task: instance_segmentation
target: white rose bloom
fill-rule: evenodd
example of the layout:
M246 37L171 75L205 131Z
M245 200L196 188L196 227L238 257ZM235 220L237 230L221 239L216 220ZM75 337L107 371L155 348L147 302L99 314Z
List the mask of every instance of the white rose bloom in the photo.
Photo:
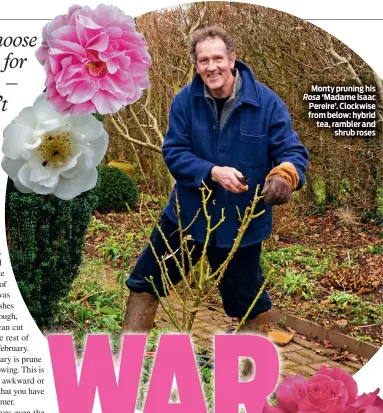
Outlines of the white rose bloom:
M2 167L13 181L17 189L23 193L53 194L62 200L69 200L95 187L98 175L96 169L105 155L109 140L108 135L101 122L92 115L61 115L55 111L43 94L37 98L32 107L25 108L19 114L3 131L4 139L2 150L4 154L2 161Z

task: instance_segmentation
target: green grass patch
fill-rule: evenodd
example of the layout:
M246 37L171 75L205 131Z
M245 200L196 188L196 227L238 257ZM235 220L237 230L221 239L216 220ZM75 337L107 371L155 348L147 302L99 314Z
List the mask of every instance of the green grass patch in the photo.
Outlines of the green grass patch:
M331 251L327 249L321 249L306 247L298 244L285 248L281 248L274 251L265 251L264 256L266 260L274 267L276 271L281 271L288 268L304 270L311 276L323 275L331 266L333 255Z
M316 291L316 287L319 277L322 277L331 268L332 254L329 250L320 249L305 247L298 244L290 247L269 251L265 251L262 258L262 267L265 274L272 268L275 270L271 282L271 290L276 290L279 294L284 293L283 301L285 301L286 297L296 295L306 300L311 300L315 297Z
M121 328L124 312L126 295L125 276L124 272L115 272L115 274L105 274L105 262L101 259L85 259L81 267L79 277L74 280L72 287L68 295L60 301L58 310L52 328L71 332L74 338L76 349L81 350L83 346L85 336L90 333L104 332L112 335L114 347L117 343L116 340ZM116 278L111 279L112 275Z
M98 235L102 232L109 232L113 231L113 230L112 226L105 224L99 219L98 219L93 216L92 216L89 227L88 228L87 234L87 238Z
M328 299L335 309L341 313L352 317L351 323L355 325L368 325L372 324L381 325L383 324L383 304L377 305L371 303L363 300L356 295L343 292L333 291L328 297Z

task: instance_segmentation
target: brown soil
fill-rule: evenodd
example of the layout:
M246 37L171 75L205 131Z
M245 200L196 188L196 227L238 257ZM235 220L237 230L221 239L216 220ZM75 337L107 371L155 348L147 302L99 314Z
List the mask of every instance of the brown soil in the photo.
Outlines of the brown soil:
M383 346L383 326L374 324L358 325L355 320L355 316L335 309L326 298L333 291L340 291L348 293L354 293L364 301L383 307L383 227L378 225L373 221L348 227L340 224L339 220L333 210L329 209L322 215L317 217L312 216L295 223L294 228L285 230L283 236L276 237L272 240L275 248L287 247L296 244L318 249L318 255L325 250L331 250L333 254L333 262L331 268L316 287L316 293L315 300L323 311L318 311L318 306L313 305L313 302L304 300L300 297L289 296L287 300L280 299L286 294L274 292L276 301L288 312L319 323L327 328L333 328L345 334L352 335L370 341L369 336L373 339L372 344Z
M284 228L283 234L275 236L265 242L267 249L272 244L275 249L291 246L297 244L317 249L319 255L325 250L331 250L333 254L333 266L320 281L316 288L315 302L311 300L304 300L300 297L290 296L286 297L286 293L271 291L275 305L282 307L286 311L318 323L327 328L334 328L343 333L370 340L367 336L371 337L374 345L383 345L383 334L382 325L355 325L354 317L341 312L328 302L327 297L333 290L356 294L361 298L376 305L383 305L383 228L373 222L354 224L350 226L342 225L332 209L328 209L321 216L310 216L306 218L295 219L293 223ZM113 228L113 234L123 243L125 233L139 231L137 225L138 221L137 217L139 210L135 208L133 216L126 212L105 214L96 213L96 219ZM101 230L87 238L87 242L96 246L102 244L111 234L107 231ZM135 249L128 266L133 267L140 252L147 244L147 238L140 236L135 244ZM146 227L149 234L149 228L153 227L152 220L147 212L143 210L140 228ZM158 215L161 210L158 204L153 203L147 206ZM126 264L116 260L113 265L116 268L126 269ZM218 296L211 299L212 304L219 304L220 300ZM319 312L318 305L325 310Z

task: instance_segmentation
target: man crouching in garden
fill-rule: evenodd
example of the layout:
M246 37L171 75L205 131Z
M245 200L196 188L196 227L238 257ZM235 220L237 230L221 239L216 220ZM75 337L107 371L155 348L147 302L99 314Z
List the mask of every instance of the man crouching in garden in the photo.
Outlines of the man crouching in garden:
M173 251L178 251L180 242L175 204L177 192L181 213L182 227L186 228L193 220L201 206L201 188L204 182L213 192L206 206L213 226L220 220L222 207L226 219L211 236L207 253L213 273L227 257L240 226L238 211L242 214L254 197L256 186L260 184L264 197L257 205L255 213L265 210L264 214L251 222L219 285L225 311L228 316L240 318L244 316L255 298L263 283L260 265L261 244L272 232L272 205L279 205L288 202L293 191L302 187L308 160L307 151L292 128L291 119L285 104L273 91L256 81L249 67L236 59L233 40L226 31L215 25L195 32L190 46L191 56L197 72L191 84L185 87L175 96L170 109L169 124L163 147L164 159L176 183L159 223ZM123 330L133 332L148 332L152 326L159 302L148 279L151 275L160 296L165 295L160 268L150 246L144 250L126 284L130 290ZM243 330L255 332L266 331L268 323L267 311L272 307L270 299L265 289L243 325ZM206 236L206 217L200 213L188 231L195 242L192 258L196 263L201 255ZM169 253L160 232L155 228L151 236L151 242L159 258ZM174 260L167 261L168 273L174 285L181 277Z

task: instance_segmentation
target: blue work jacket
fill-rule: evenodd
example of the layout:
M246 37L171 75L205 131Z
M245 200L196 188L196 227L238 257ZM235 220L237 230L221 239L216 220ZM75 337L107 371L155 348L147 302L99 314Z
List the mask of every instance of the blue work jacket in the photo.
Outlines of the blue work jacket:
M292 127L291 118L284 103L275 92L255 80L250 68L239 60L235 65L241 75L242 83L241 93L221 130L219 126L213 104L206 95L202 79L197 73L191 84L183 88L172 101L169 117L169 124L162 150L165 161L176 182L164 212L173 222L177 223L175 203L177 191L183 228L189 225L202 205L201 187L203 181L214 191L207 205L212 227L221 219L221 209L224 208L225 221L215 232L215 242L218 247L231 248L240 226L238 212L243 216L244 211L254 197L255 189L259 183L261 192L267 175L273 167L283 162L291 162L295 167L299 176L299 189L305 182L304 176L308 162L308 154ZM210 172L215 165L234 167L249 179L249 191L237 194L226 191L218 184L211 181ZM265 213L251 222L239 246L244 247L260 242L269 236L272 230L272 207L264 204L263 199L257 205L255 213L265 209ZM195 241L203 243L206 237L206 220L202 211L188 231Z

